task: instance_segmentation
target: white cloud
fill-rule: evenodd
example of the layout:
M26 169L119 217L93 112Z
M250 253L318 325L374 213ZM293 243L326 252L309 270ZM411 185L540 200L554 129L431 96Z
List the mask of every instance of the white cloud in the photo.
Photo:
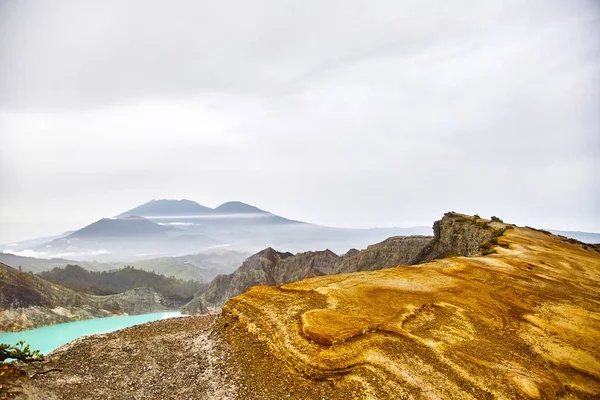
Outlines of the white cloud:
M164 2L6 2L0 8L0 53L10 55L0 60L0 241L16 240L78 228L100 218L114 215L154 198L191 198L211 207L236 198L290 218L333 225L355 226L427 224L447 210L495 214L519 223L566 229L600 230L600 186L594 172L600 169L598 106L600 102L600 7L587 1L514 1L506 2L313 2L178 2L167 7Z

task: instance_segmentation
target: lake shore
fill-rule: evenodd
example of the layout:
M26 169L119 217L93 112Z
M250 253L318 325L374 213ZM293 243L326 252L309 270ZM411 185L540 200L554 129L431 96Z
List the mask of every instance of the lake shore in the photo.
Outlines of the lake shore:
M175 400L208 399L230 400L235 399L292 399L297 400L309 398L348 399L355 397L352 391L337 387L326 381L316 382L305 376L293 373L283 362L274 357L265 344L242 329L236 324L220 315L205 315L168 319L135 326L110 333L80 338L52 352L42 366L46 370L54 368L61 370L29 378L23 377L17 384L20 392L15 398L35 400L79 399L101 400L110 399L171 399Z
M109 333L118 330L145 323L169 318L184 317L185 315L176 311L167 311L163 312L135 315L129 315L87 319L79 321L69 322L45 326L30 330L14 332L0 332L0 343L10 344L13 345L22 340L29 344L32 349L39 350L41 354L45 355L66 344L81 337L91 335Z

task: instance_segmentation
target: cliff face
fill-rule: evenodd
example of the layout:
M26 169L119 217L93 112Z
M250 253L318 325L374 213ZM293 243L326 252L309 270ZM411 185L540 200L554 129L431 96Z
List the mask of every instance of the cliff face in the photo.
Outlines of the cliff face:
M274 266L273 279L275 285L296 281L311 277L328 275L334 272L334 267L338 262L340 257L330 250L312 252L314 251L300 253L282 260Z
M107 296L92 296L76 292L45 280L29 273L24 273L0 263L0 331L17 331L31 329L47 325L99 317L128 314L138 314L166 310L164 299L152 289L134 289L120 294Z
M447 213L442 219L434 224L435 237L425 236L391 237L382 242L372 245L361 251L352 249L340 257L329 250L296 254L280 253L270 248L264 250L247 259L233 274L217 276L206 290L185 306L184 310L190 314L204 312L207 307L219 307L230 298L242 293L253 286L260 285L274 286L297 281L311 277L334 274L376 270L405 265L414 265L449 256L472 256L479 255L490 241L502 233L507 225L499 223L455 213Z
M185 307L185 311L191 313L195 311L204 309L204 305L211 306L220 306L226 301L232 297L244 292L253 286L260 285L275 285L283 283L282 279L286 275L286 271L277 266L289 258L293 258L292 253L281 253L269 247L261 252L255 254L247 259L234 273L227 275L219 275L209 284L207 289L200 295L200 299L194 299Z
M600 335L600 253L597 248L539 231L452 214L442 220L434 243L423 252L424 257L461 253L474 257L451 257L411 267L397 267L376 271L318 277L276 287L259 286L231 299L224 305L220 328L240 360L242 385L262 397L272 398L286 376L278 370L291 371L294 381L310 383L323 390L325 398L480 399L492 398L513 399L597 398L600 393L600 360L598 342ZM274 363L270 358L281 364L270 371L271 388L263 389L251 372L267 368Z
M380 243L374 245L368 246L368 248L342 260L335 268L335 273L344 273L364 271L369 271L404 265L412 265L418 262L418 257L426 246L430 244L433 238L426 236L411 236L407 237L391 237Z

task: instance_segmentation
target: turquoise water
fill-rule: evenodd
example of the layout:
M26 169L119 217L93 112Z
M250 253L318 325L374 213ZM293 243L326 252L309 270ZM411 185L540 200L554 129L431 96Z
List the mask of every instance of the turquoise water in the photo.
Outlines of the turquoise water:
M170 318L184 316L178 312L162 312L157 313L129 316L122 316L99 318L53 325L26 331L0 333L0 343L11 344L16 344L19 340L23 340L28 344L32 350L38 350L45 355L49 353L53 350L77 338L87 335L111 332L138 324Z

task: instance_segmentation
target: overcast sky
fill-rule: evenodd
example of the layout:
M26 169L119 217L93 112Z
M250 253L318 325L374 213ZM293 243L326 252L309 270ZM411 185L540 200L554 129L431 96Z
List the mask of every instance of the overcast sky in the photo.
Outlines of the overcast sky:
M76 229L102 217L112 216L154 198L188 198L212 207L229 200L241 200L286 217L327 225L353 227L428 225L448 210L499 216L510 222L557 229L600 231L600 4L597 0L416 1L279 1L81 1L0 0L0 243Z

